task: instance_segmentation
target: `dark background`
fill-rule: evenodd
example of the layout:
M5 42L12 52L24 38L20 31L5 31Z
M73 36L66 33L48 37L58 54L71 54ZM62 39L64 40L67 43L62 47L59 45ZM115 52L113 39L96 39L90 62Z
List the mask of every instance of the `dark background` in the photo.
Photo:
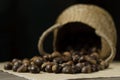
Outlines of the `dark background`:
M57 17L61 12L63 10L67 7L71 5L81 3L90 4L94 4L102 7L108 11L112 16L115 22L116 27L118 36L117 51L116 60L120 60L119 58L120 56L120 41L119 43L120 37L120 15L120 8L119 10L120 5L119 0L49 0L51 1L47 0L0 0L0 61L3 61L10 60L13 58L23 58L27 57L29 58L36 55L39 55L37 48L37 45L39 37L42 33L45 30L49 27L54 24ZM44 48L48 51L52 51L52 49L50 48L52 44L52 36L47 40L45 45L49 47Z

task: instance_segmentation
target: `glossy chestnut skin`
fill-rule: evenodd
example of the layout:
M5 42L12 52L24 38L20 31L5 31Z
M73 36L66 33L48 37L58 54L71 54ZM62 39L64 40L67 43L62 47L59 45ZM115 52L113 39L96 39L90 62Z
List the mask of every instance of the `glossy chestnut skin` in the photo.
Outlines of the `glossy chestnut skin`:
M39 67L35 65L31 65L29 68L30 73L40 73L40 68Z
M42 71L50 73L61 73L70 74L83 73L87 73L96 72L102 70L103 70L109 67L109 63L108 63L101 59L99 55L99 50L95 47L91 47L93 48L87 49L82 48L79 50L73 50L73 49L66 51L59 53L61 52L55 51L51 54L47 54L40 56L35 56L30 59L25 58L22 60L14 58L16 59L14 59L10 62L4 65L4 69L7 70L13 70L15 72L25 72L36 73L40 73L40 71Z
M9 62L5 64L4 67L5 70L12 70L13 64L12 62Z

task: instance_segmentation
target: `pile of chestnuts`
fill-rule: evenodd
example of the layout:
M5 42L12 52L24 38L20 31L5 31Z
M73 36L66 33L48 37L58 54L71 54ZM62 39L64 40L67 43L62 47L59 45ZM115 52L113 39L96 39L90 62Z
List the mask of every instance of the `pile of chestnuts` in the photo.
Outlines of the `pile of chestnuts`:
M40 73L40 71L51 73L64 73L68 74L83 73L89 73L96 72L102 70L103 70L109 67L109 63L107 63L99 57L99 50L95 47L92 48L88 50L83 49L76 51L72 50L61 52L55 51L51 54L47 54L40 56L34 56L33 58L29 59L26 58L22 60L18 59L13 59L12 61L5 64L4 67L5 70L13 70L15 72L25 72L36 73Z

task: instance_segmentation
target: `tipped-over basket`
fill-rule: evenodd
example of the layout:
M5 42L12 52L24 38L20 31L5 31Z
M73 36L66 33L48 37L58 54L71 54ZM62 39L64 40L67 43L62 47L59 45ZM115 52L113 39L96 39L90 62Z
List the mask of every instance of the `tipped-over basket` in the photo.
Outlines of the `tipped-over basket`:
M54 32L53 47L54 52L56 49L57 51L56 43L59 29L65 26L62 26L69 23L79 22L77 23L83 23L89 26L94 29L95 29L95 34L99 36L100 36L101 44L100 43L101 47L100 57L106 61L106 62L110 62L114 59L116 51L116 42L117 38L115 26L113 21L111 17L108 12L103 9L99 7L94 5L82 4L78 4L71 6L63 11L58 18L55 24L49 28L44 32L43 33L40 38L38 44L38 49L41 55L42 54L47 54L47 52L45 52L43 48L43 44L44 40L50 32Z

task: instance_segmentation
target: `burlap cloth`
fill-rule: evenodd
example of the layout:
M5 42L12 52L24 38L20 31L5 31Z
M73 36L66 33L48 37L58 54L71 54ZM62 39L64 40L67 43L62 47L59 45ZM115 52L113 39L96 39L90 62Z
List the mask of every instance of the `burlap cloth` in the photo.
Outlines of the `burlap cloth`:
M80 74L82 73L78 74L58 74L50 73L40 72L40 74L36 74L26 73L20 73L14 72L10 70L11 71L7 70L4 70L3 68L5 63L0 63L0 70L3 70L4 72L8 72L8 73L16 75L20 77L23 77L30 80L64 80L73 79L80 78L78 79L83 78L91 78L106 77L120 77L120 62L114 62L112 63L111 63L110 67L108 67L110 68L102 71L101 71L93 73L87 74Z

